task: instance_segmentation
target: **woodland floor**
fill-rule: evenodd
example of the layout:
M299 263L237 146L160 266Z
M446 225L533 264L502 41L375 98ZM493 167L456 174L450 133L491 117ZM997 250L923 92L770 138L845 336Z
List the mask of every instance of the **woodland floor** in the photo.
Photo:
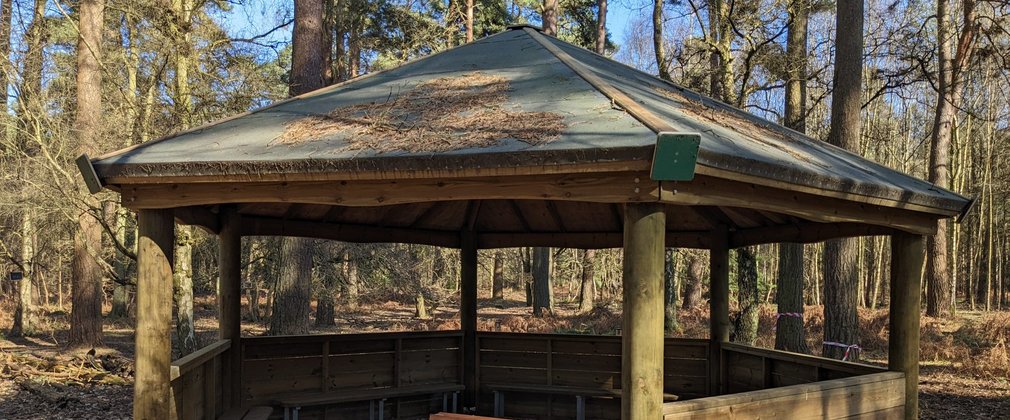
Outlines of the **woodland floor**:
M133 331L127 321L105 320L105 348L69 350L61 344L66 342L67 314L61 311L45 311L39 334L29 338L8 339L0 336L0 419L125 419L131 416L132 384ZM983 314L968 312L948 321L923 318L922 367L920 390L921 416L925 419L1010 419L1010 364L1006 347L1010 337L1010 313ZM480 330L527 332L557 332L610 334L620 327L619 304L601 304L589 314L576 315L575 306L562 296L554 315L539 319L533 318L517 293L503 301L480 300ZM331 333L458 329L457 310L454 306L434 308L428 320L415 319L412 304L385 301L362 304L357 310L338 313L335 327L313 328L313 333ZM886 365L887 310L863 310L861 314L861 343L866 350L863 356L867 364ZM216 337L216 310L212 296L197 299L197 326L201 342L208 343ZM707 336L707 311L680 311L682 337L703 337ZM819 307L807 307L806 323L812 349L821 333L822 313ZM772 308L763 308L758 346L770 347L774 340ZM243 335L262 335L267 324L248 321L243 324ZM0 302L0 325L10 325L10 302Z

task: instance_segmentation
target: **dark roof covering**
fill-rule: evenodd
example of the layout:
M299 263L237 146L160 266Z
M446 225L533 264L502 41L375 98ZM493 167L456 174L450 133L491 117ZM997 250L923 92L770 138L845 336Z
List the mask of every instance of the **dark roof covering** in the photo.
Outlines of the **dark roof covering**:
M698 173L753 182L856 195L899 203L910 203L935 209L938 214L952 215L963 209L969 200L958 195L680 87L581 48L526 28L507 31L378 73L333 86L230 119L104 156L92 161L100 178L126 184L147 177L179 178L172 182L185 182L185 177L243 176L247 179L284 179L289 173L346 174L378 171L395 174L415 170L459 170L478 168L556 165L651 160L657 131L670 130L701 133ZM553 112L563 116L564 129L557 139L537 146L506 137L494 145L435 152L348 150L348 130L327 134L316 140L289 144L278 141L288 124L307 116L324 114L341 107L382 102L421 83L447 77L457 77L475 72L506 78L510 84L504 108L524 112ZM621 102L614 92L628 100Z

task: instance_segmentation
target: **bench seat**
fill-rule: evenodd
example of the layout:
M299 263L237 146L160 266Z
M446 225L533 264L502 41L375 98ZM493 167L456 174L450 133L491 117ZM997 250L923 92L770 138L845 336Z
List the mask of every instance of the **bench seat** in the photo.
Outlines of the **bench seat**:
M231 409L222 414L219 420L267 420L273 411L273 407L261 406L254 406L252 407Z
M494 417L504 417L504 392L542 393L547 394L575 396L576 400L576 420L585 420L585 399L593 397L618 398L622 397L620 389L593 387L581 387L546 385L516 384L485 384L484 387L491 390L494 394ZM663 393L664 402L678 401L678 395Z
M455 410L456 400L456 394L465 388L459 384L427 384L396 387L362 389L340 390L312 393L301 393L275 399L275 404L284 408L284 419L289 420L297 420L299 410L304 407L310 407L362 401L371 401L370 417L374 418L374 405L378 402L378 419L383 418L384 410L383 404L384 400L391 398L425 395L443 394L443 410L448 409L448 395L453 394L452 409Z

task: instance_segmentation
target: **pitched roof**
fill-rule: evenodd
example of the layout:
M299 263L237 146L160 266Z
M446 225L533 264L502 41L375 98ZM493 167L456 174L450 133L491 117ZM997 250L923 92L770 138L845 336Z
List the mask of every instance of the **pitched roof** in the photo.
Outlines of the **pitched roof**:
M966 198L760 118L599 55L527 28L516 28L394 68L323 89L209 125L106 155L92 161L97 173L104 183L119 184L141 183L148 177L184 182L188 179L288 180L297 174L315 179L406 178L419 171L440 171L444 174L478 168L483 170L528 168L527 174L544 167L578 165L629 163L629 167L648 168L658 131L696 132L701 134L697 173L804 192L844 194L899 207L910 203L936 214L953 215L963 210L968 202ZM561 122L553 133L539 133L524 141L507 129L480 132L485 141L468 147L465 139L453 138L455 148L380 151L369 147L396 148L410 140L411 128L403 129L404 123L422 125L433 102L412 105L410 92L478 74L507 82L507 89L487 114L554 115ZM290 140L292 123L342 110L342 116L359 117L365 121L343 121L335 126L308 125ZM381 112L399 112L396 130L374 130L369 124L383 124L374 115ZM472 115L480 110L480 103L454 115ZM370 131L370 142L358 143L364 131ZM463 127L464 137L473 134Z

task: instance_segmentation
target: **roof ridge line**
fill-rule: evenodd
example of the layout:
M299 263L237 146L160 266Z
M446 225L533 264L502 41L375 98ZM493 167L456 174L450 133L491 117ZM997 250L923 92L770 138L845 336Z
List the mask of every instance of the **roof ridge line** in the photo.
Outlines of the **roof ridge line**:
M527 34L588 83L605 96L621 107L629 114L655 133L666 131L675 131L674 127L670 124L644 108L621 90L606 82L576 60L570 55L546 39L544 35L528 27L523 29Z
M294 96L285 98L261 107L253 109L207 122L198 126L162 136L145 142L134 144L125 148L112 151L90 159L91 162L112 158L129 152L141 147L184 135L201 131L255 113L263 111L282 105L317 95L324 94L344 87L349 84L411 65L448 52L471 45L477 42L503 34L510 31L501 31L475 40L469 43L465 43L430 54L406 61L394 67L372 72Z

